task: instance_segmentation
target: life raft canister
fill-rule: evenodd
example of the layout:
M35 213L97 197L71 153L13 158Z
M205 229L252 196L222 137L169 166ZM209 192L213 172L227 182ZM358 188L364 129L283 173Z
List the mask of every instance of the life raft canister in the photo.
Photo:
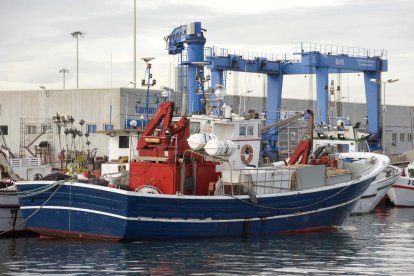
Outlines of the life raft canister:
M247 164L248 164L252 161L253 157L253 147L249 144L245 144L241 149L241 159L242 163Z

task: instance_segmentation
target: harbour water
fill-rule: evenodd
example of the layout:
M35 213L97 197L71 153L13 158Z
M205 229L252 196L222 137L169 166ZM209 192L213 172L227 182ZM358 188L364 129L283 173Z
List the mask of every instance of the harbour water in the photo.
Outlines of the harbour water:
M199 275L203 274L220 275L343 275L412 275L414 268L414 209L393 209L378 209L372 214L349 217L343 227L334 231L296 235L284 235L276 237L244 240L240 239L190 240L131 242L120 243L68 241L33 237L0 239L0 251L2 255L0 263L0 275L7 275L145 275Z

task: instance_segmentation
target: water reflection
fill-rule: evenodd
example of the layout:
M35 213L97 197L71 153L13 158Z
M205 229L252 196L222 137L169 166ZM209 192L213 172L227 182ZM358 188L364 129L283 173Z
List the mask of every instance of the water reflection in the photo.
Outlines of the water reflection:
M286 235L270 238L241 240L237 239L187 240L123 243L87 242L32 238L20 239L0 239L0 249L3 255L0 267L3 274L12 275L54 275L58 274L79 275L118 275L133 274L158 275L225 274L259 275L263 274L288 275L386 275L411 274L413 267L414 254L413 223L414 209L379 209L374 213L361 216L351 216L343 227L335 231L300 235Z

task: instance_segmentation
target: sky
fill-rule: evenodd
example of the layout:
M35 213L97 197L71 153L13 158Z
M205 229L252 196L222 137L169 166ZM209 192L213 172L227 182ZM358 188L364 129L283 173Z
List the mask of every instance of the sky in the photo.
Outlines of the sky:
M137 58L155 56L152 71L158 85L174 86L172 69L177 63L177 56L169 56L165 48L164 36L170 34L175 27L199 20L206 31L204 35L207 40L206 46L214 46L234 50L282 55L294 53L295 44L306 42L388 50L389 71L383 74L383 79L400 79L386 86L386 103L397 105L414 105L413 89L414 85L413 68L409 65L414 63L414 0L367 0L363 1L341 0L281 0L207 0L201 1L179 0L137 0ZM134 0L0 0L0 34L2 38L0 45L0 91L36 90L42 85L48 89L61 89L63 85L63 76L59 71L64 68L70 71L66 76L66 88L76 88L76 39L69 35L75 31L86 32L85 36L79 39L79 88L101 88L129 86L133 78L133 28ZM316 99L316 91L313 76L285 76L282 97L291 98ZM365 102L362 74L345 74L331 77L341 86L344 101ZM263 78L253 74L236 74L228 79L228 94L238 94L253 89L251 96L263 95ZM145 63L138 58L137 65L137 81L144 77Z

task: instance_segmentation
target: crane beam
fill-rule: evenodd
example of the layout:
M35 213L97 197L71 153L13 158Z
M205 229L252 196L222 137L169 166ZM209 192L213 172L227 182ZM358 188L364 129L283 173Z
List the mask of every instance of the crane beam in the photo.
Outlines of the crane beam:
M211 88L219 84L224 86L223 77L224 71L233 71L251 73L266 74L268 83L267 88L267 123L271 124L278 120L277 112L280 108L281 103L283 79L285 75L310 74L316 74L317 104L316 122L328 123L328 82L330 73L363 73L365 84L366 101L370 103L367 107L368 121L368 131L373 134L379 134L379 123L381 115L379 111L380 101L379 87L370 81L370 78L381 79L381 73L388 70L387 52L382 50L309 43L301 43L298 51L293 54L301 56L299 60L289 60L285 57L284 59L272 61L262 57L251 56L247 59L242 56L228 53L228 51L215 52L214 48L209 49L210 53L204 58L204 50L205 38L202 31L200 22L194 22L187 25L177 27L166 39L169 54L182 54L185 49L188 53L188 59L181 63L188 66L189 111L200 111L202 107L199 95L194 94L196 83L194 79L196 69L192 68L194 62L204 62L211 71L212 77ZM272 140L270 144L274 144L276 140Z

